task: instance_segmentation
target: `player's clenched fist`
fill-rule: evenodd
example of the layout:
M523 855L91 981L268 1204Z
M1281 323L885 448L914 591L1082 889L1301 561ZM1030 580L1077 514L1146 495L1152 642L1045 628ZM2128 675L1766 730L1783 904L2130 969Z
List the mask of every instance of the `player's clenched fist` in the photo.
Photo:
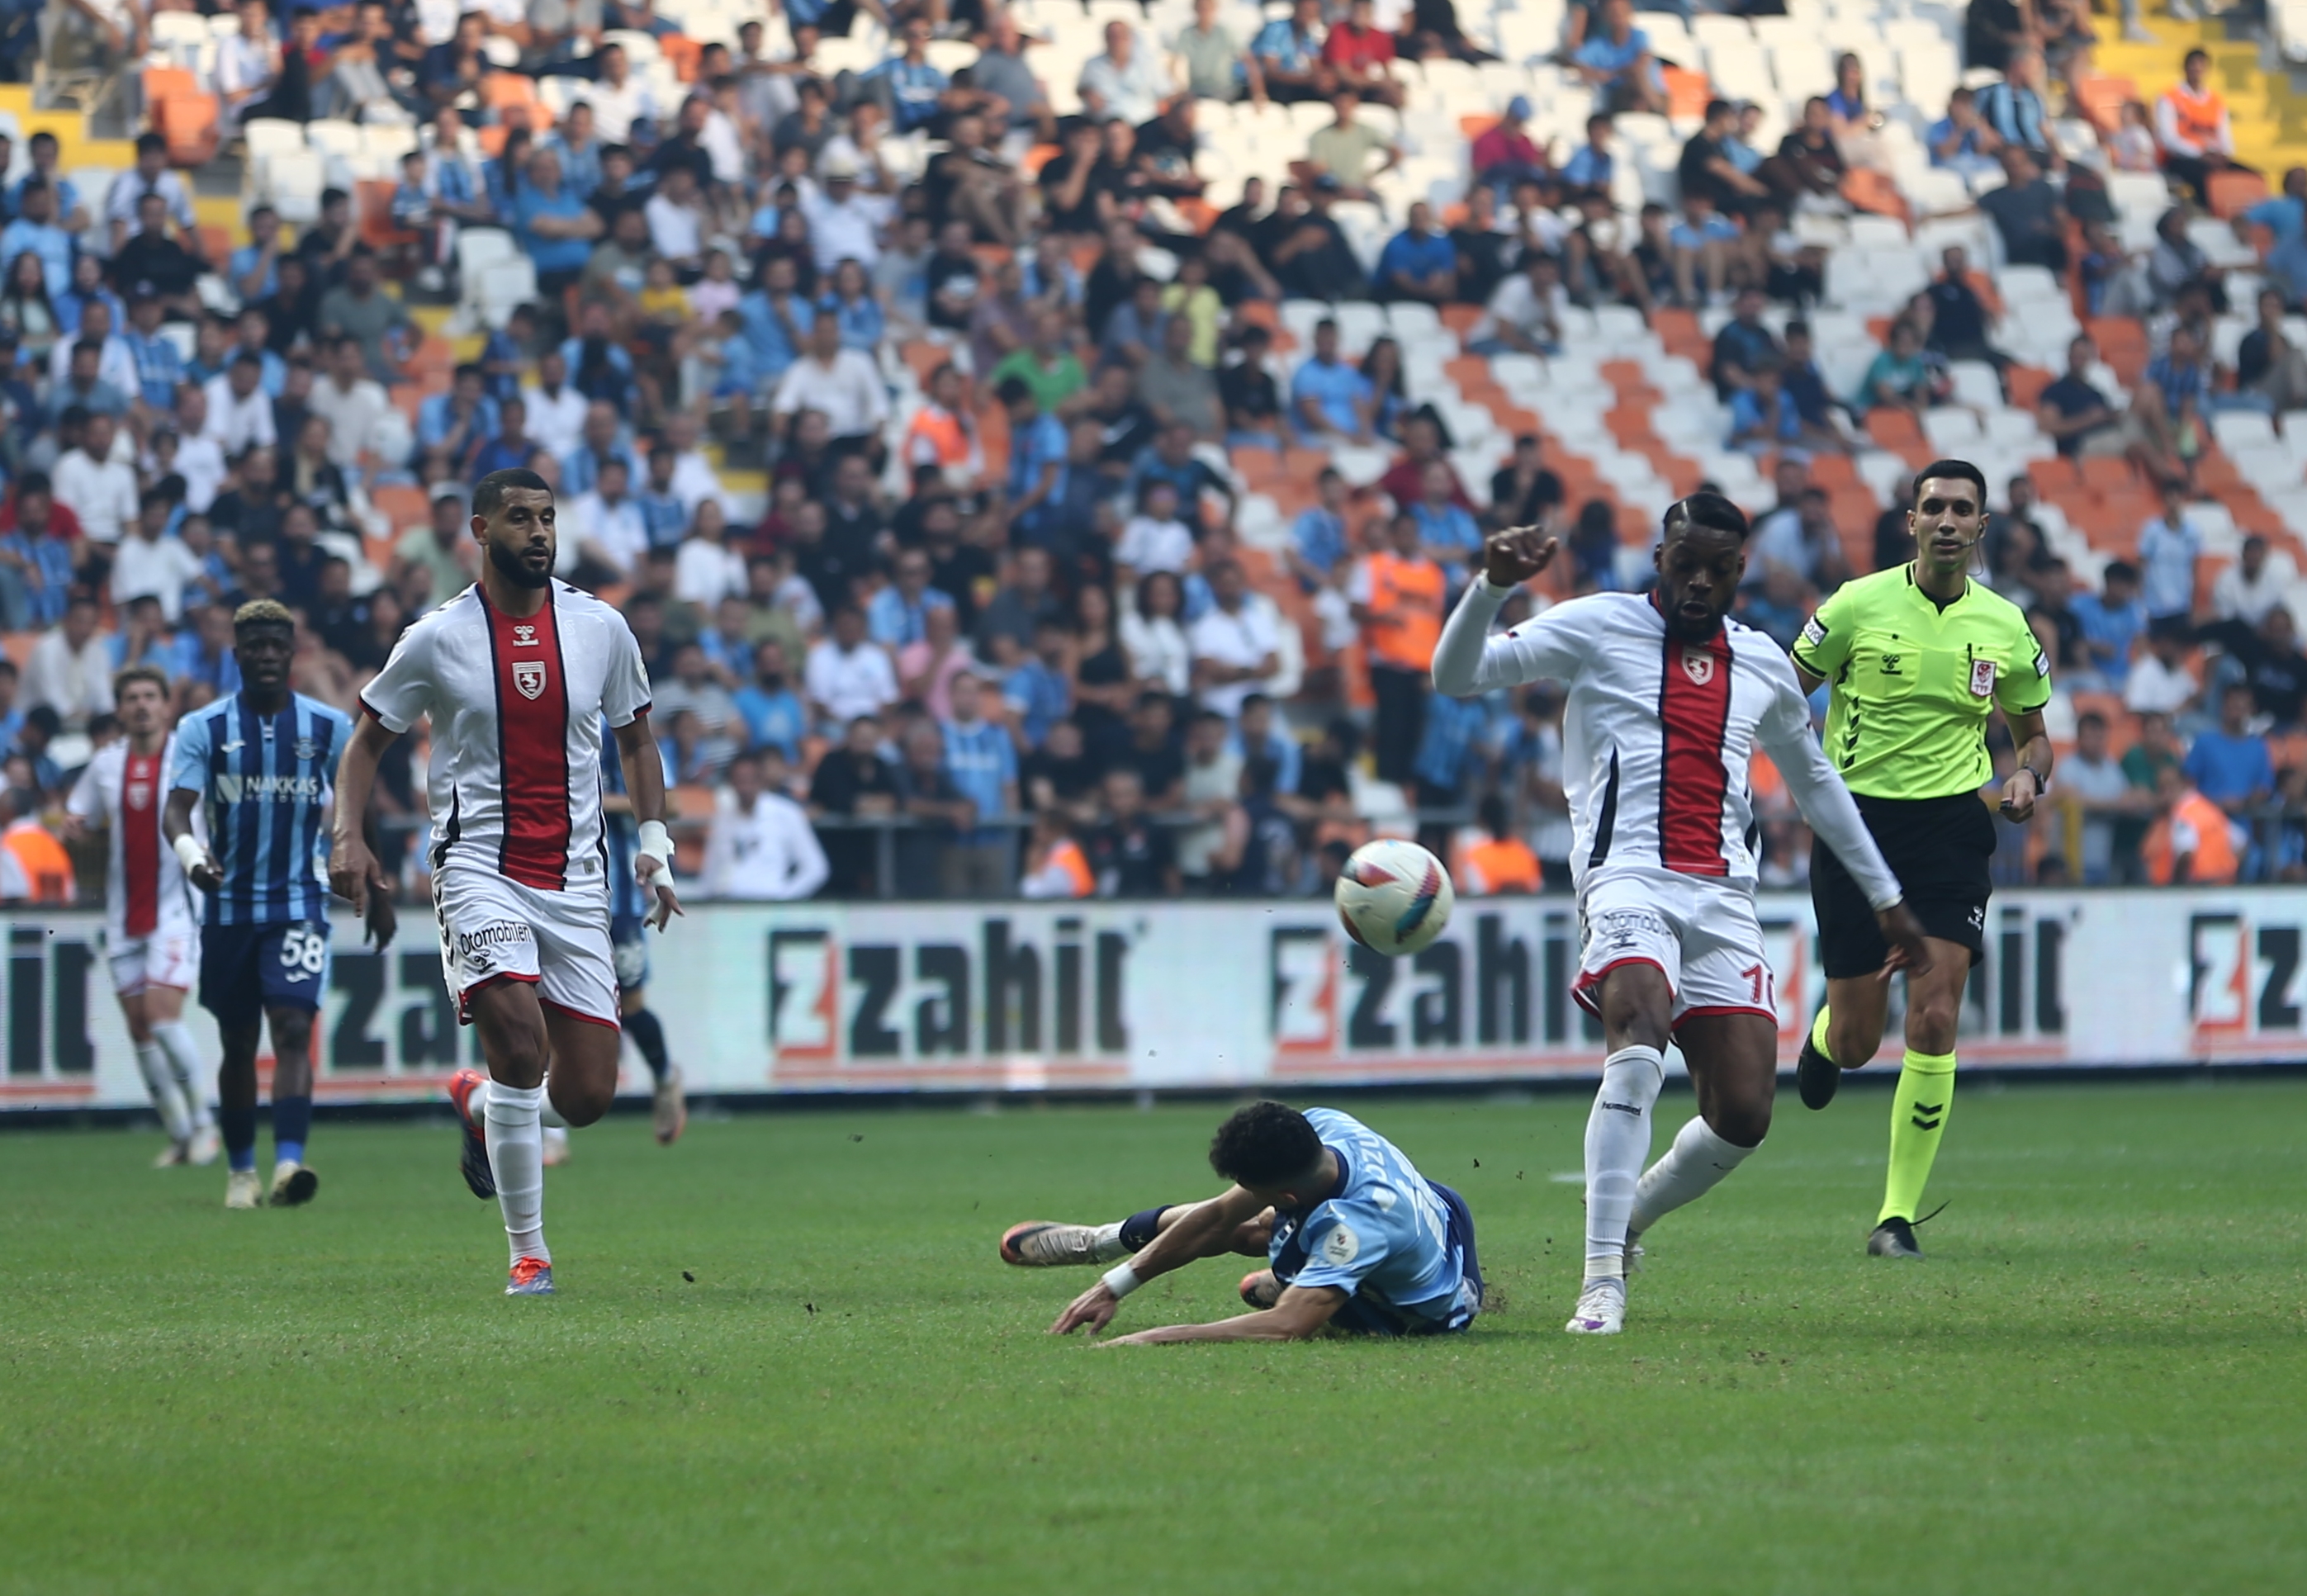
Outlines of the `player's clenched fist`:
M1484 547L1486 572L1489 581L1496 587L1515 587L1542 571L1560 550L1559 541L1537 526L1505 529L1487 538Z

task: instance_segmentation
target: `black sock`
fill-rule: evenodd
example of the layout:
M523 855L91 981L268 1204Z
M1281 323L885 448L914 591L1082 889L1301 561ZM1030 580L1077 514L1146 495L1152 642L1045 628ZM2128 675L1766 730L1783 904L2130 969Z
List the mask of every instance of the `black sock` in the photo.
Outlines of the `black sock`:
M1168 1206L1161 1206L1132 1214L1122 1223L1119 1233L1121 1242L1134 1253L1150 1245L1159 1232L1159 1223Z
M221 1137L227 1153L228 1167L236 1171L249 1171L254 1168L253 1152L257 1136L257 1111L254 1105L236 1107L227 1104L219 1107L218 1117Z
M661 1083L665 1080L669 1068L669 1061L661 1025L656 1016L648 1008L643 1008L623 1017L623 1025L639 1050L655 1080Z

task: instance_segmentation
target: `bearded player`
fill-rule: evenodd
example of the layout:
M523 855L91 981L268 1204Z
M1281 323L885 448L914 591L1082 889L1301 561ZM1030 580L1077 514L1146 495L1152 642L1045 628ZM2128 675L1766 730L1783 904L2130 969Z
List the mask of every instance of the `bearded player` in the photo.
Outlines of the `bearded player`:
M1575 998L1602 1020L1608 1053L1585 1138L1587 1231L1583 1285L1568 1332L1610 1335L1624 1327L1626 1262L1640 1234L1666 1214L1702 1196L1754 1152L1768 1132L1776 1083L1778 1005L1754 903L1757 859L1747 766L1754 747L1767 749L1806 819L1861 888L1895 966L1928 968L1924 931L1810 730L1808 708L1786 654L1767 636L1726 618L1745 570L1748 520L1728 500L1702 493L1677 502L1666 513L1653 593L1598 595L1565 603L1494 638L1490 623L1513 590L1549 565L1560 545L1531 528L1497 534L1485 544L1485 573L1470 586L1445 627L1432 664L1437 690L1459 697L1546 680L1565 683L1564 756L1582 942ZM1644 1171L1668 1040L1681 1046L1700 1109L1658 1162Z
M360 833L381 753L423 716L431 716L431 863L445 977L463 1022L477 1027L489 1076L460 1070L450 1087L465 1128L464 1175L476 1196L499 1197L510 1248L509 1295L552 1295L553 1274L542 1225L544 1101L572 1126L590 1125L606 1111L616 1090L621 1038L600 777L603 725L610 727L628 772L639 831L635 873L660 931L680 907L671 885L662 770L648 724L650 687L637 640L616 610L552 577L556 550L554 497L541 476L518 468L485 476L473 493L471 530L485 555L478 583L413 624L362 694L364 712L340 768L330 877L348 897L383 888L384 878Z
M116 993L142 1073L170 1141L155 1167L212 1164L220 1148L197 1047L181 1015L197 968L199 910L178 857L162 838L162 817L174 750L169 685L165 673L151 665L132 665L115 675L114 694L124 736L94 754L66 802L74 832L103 831L107 840L106 949Z

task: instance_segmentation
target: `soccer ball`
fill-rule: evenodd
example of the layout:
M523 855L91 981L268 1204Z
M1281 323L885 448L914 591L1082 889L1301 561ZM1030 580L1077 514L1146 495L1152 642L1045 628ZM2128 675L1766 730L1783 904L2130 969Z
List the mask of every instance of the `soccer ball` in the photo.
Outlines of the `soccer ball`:
M1357 943L1385 956L1417 954L1434 941L1446 924L1454 905L1454 891L1444 865L1425 849L1405 839L1381 839L1364 845L1351 855L1337 879L1334 896L1344 930Z

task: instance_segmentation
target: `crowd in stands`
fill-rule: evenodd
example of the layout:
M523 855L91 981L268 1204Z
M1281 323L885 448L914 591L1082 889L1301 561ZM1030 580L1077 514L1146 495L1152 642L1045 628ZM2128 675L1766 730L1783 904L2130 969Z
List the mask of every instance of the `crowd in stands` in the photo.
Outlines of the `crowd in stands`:
M1412 832L1451 860L1462 894L1567 888L1559 698L1546 689L1462 703L1430 691L1433 644L1491 528L1546 521L1565 541L1561 570L1508 612L1645 582L1653 515L1555 451L1565 418L1539 411L1470 452L1462 406L1433 397L1434 339L1505 373L1560 359L1606 310L1695 335L1722 425L1702 458L1737 464L1756 528L1738 617L1786 643L1840 581L1910 557L1893 483L1878 525L1854 524L1848 488L1895 421L1917 444L1935 413L2000 399L2060 462L2117 461L2153 508L2123 557L2090 556L2024 471L2002 490L1980 578L2023 605L2056 665L2054 817L2000 855L2009 879L2105 882L2307 877L2307 670L2291 612L2292 551L2253 534L2216 580L2197 579L2215 417L2307 408L2307 359L2287 319L2307 291L2307 171L2236 215L2270 241L2257 271L2223 270L2193 231L2236 159L2226 111L2198 53L2175 87L2078 147L2073 116L2096 24L2075 0L1978 0L1961 27L1975 83L1919 110L1928 161L1993 229L1989 261L1951 244L1857 353L1813 331L1834 305L1828 230L1880 209L1897 138L1855 53L1794 120L1722 82L1689 97L1625 0L1571 6L1549 56L1591 106L1573 142L1534 132L1530 99L1511 95L1458 130L1454 180L1402 203L1411 75L1495 62L1508 33L1441 0L1176 7L1033 10L933 0L785 0L781 12L598 0L291 8L245 0L197 55L249 202L227 248L202 236L192 180L155 131L99 192L77 186L49 133L0 146L8 174L0 235L0 624L17 638L0 678L7 835L39 827L111 722L111 674L159 663L187 710L234 689L232 607L274 596L300 612L299 689L347 707L409 622L474 579L469 485L496 468L532 468L557 490L562 576L621 605L648 656L667 777L684 794L682 864L712 897L1123 897L1323 893L1359 840ZM2140 318L2149 356L2125 387L2080 331L2055 377L2014 356L2000 270L2055 272L2091 318ZM126 0L68 12L56 59L120 72L182 31ZM272 129L354 125L390 173L296 196ZM1765 768L1757 770L1768 885L1805 880L1809 839ZM2148 171L2169 183L2151 248L2126 251L2107 184ZM1679 155L1638 182L1624 133L1672 126ZM1288 135L1213 152L1201 124L1240 113ZM412 827L423 804L404 745L382 801ZM1094 39L1065 81L1044 72L1054 32Z

